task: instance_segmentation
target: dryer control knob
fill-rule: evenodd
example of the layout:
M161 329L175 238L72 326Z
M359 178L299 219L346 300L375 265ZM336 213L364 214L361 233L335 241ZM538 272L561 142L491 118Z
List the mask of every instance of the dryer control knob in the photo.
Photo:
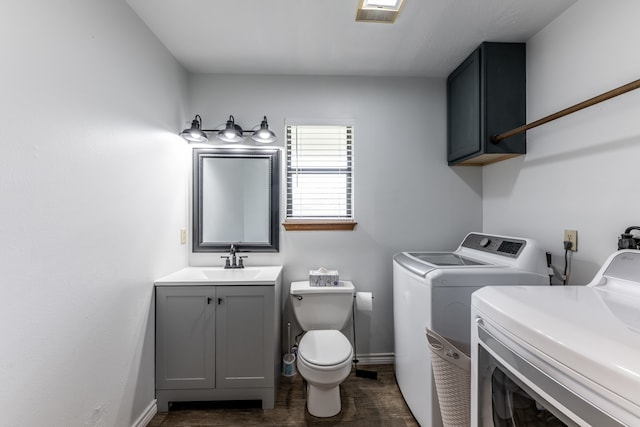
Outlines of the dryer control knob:
M491 242L492 241L488 238L483 238L479 243L480 246L484 248L486 248Z

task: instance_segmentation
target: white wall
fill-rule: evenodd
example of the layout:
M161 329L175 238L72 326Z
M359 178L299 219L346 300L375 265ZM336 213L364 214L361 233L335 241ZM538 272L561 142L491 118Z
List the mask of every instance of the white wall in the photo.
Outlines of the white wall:
M484 188L483 207L484 231L535 237L554 255L556 265L563 265L562 235L564 229L578 229L578 252L574 254L573 272L569 283L583 284L588 282L608 255L617 249L617 238L627 226L640 224L640 198L638 194L638 162L640 154L640 89L527 132L528 155L486 167L483 172ZM640 34L637 18L640 14L640 2L633 0L617 0L609 2L594 0L580 0L566 12L527 42L527 121L532 121L639 78L640 62L637 44Z
M358 224L354 231L281 231L280 254L250 254L246 265L284 264L285 301L290 281L307 279L309 269L318 267L337 268L342 278L352 280L359 291L373 291L375 298L373 315L358 315L358 353L393 353L392 274L392 255L403 250L431 250L454 249L466 233L481 228L481 170L477 168L448 167L446 161L446 95L444 79L417 79L326 77L239 76L195 75L190 78L191 115L201 114L205 128L214 128L233 114L237 123L247 129L258 123L265 114L279 139L277 145L284 147L284 122L286 118L354 119L355 158L354 189L355 216ZM223 265L218 253L206 254L198 253L189 257L193 265ZM281 198L281 219L284 219L284 187ZM291 318L291 313L285 313L285 322Z
M187 75L122 0L62 1L35 0L26 2L4 2L0 16L0 208L0 338L0 423L4 426L131 426L154 400L152 279L187 265L187 248L179 244L179 228L187 225L188 148L176 134L186 114Z

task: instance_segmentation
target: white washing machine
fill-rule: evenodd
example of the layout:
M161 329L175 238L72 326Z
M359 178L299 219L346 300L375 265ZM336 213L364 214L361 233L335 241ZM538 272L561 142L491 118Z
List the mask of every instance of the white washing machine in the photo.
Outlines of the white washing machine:
M545 254L532 239L469 233L454 252L404 252L396 254L393 259L394 330L395 336L395 372L397 381L405 401L421 427L442 427L442 422L431 369L430 354L425 332L426 327L440 334L466 353L470 354L471 294L483 286L492 285L547 285L549 281Z
M484 288L472 295L472 426L495 427L504 426L590 426L599 427L640 426L640 250L624 250L612 254L588 286L519 287Z

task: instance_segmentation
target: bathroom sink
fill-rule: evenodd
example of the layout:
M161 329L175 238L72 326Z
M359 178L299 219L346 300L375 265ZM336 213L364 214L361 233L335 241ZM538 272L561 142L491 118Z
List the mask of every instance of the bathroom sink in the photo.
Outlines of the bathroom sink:
M186 285L196 283L218 285L228 284L235 285L250 285L254 284L261 285L266 285L275 283L279 279L282 270L282 266L252 266L241 269L225 269L222 267L197 267L191 266L178 271L155 281L155 285L177 285L182 284Z
M203 269L202 272L208 279L215 281L222 281L226 282L233 281L247 281L255 279L261 275L263 269L250 267L252 268L234 269L226 269L222 268L208 269Z

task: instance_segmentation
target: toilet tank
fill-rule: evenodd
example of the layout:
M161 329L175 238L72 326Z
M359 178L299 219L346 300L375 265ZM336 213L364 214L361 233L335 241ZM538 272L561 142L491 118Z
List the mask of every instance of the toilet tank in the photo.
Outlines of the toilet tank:
M345 326L352 313L352 306L355 293L355 288L351 281L340 281L337 286L311 287L308 281L291 282L290 293L291 302L295 316L303 330L335 329L340 330Z

